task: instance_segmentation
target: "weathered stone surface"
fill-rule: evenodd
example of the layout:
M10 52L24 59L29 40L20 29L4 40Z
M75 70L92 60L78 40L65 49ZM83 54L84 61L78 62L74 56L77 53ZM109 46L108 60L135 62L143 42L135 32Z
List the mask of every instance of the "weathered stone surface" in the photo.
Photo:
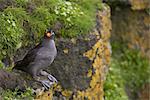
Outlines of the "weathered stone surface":
M71 39L58 39L57 41L58 55L51 68L49 68L49 71L57 78L60 83L60 85L55 88L53 92L53 95L56 95L62 98L78 100L82 100L86 99L91 100L102 100L103 98L103 84L105 79L105 75L110 61L110 53L111 55L109 40L111 27L110 14L110 10L108 6L107 7L106 5L102 11L98 11L96 16L97 20L97 24L96 27L93 32L90 33L90 34ZM43 94L43 96L36 97L39 99L43 99L45 94ZM53 97L56 98L55 96Z
M13 90L17 89L16 88L22 91L26 90L27 87L32 87L30 88L37 90L35 89L40 89L42 88L42 84L33 80L33 78L31 78L31 76L24 72L15 70L14 71L10 71L2 69L0 71L0 88L4 89L4 90L8 89Z
M150 8L150 0L129 0L129 1L131 5L133 10L137 10L148 9Z
M15 89L13 88L25 89L25 85L23 85L23 81L24 80L20 79L20 77L16 77L14 73L11 73L7 71L1 70L0 71L0 87L2 87L4 89Z
M123 8L125 9L116 10L112 10L112 40L114 39L119 41L120 39L126 43L129 47L130 48L134 48L140 50L143 54L149 58L150 58L150 54L149 56L150 50L150 44L149 46L150 40L150 22L150 18L148 14L146 12L142 11L134 11L129 8Z
M72 90L76 88L76 89L80 89L82 90L88 87L89 87L90 78L87 77L88 70L92 68L93 67L88 65L92 65L92 61L91 61L86 57L83 56L83 53L90 49L97 41L95 35L89 35L85 37L81 36L77 38L74 39L75 43L71 42L74 40L72 39L58 39L56 43L57 45L58 54L53 64L52 63L52 67L49 67L49 69L50 73L51 73L56 76L56 77L64 88L70 89Z
M114 7L119 6L123 6L121 7L126 6L132 6L130 7L134 10L138 10L149 9L150 7L150 0L103 0L103 1L108 3L112 6Z
M58 54L54 62L48 69L48 70L52 75L56 77L59 82L59 84L50 89L50 91L45 92L41 95L37 95L36 99L45 100L63 100L67 99L82 100L86 99L91 100L102 100L103 98L103 85L105 78L106 71L107 71L110 60L111 51L109 42L111 27L110 15L110 11L109 6L105 5L103 10L99 11L97 11L96 18L96 26L93 30L93 31L86 35L82 35L75 38L70 39L58 38L56 40L56 45L58 50ZM15 72L13 73L4 71L5 74L12 76L16 79L15 77L19 77L26 81L21 84L24 84L25 82L25 86L29 86L32 88L36 88L41 86L41 84L35 83L30 76L25 77L22 78L22 76L26 76L26 73L20 72ZM5 76L3 73L1 78L0 76L0 80ZM18 84L15 80L13 84ZM23 58L21 57L17 57L16 55L16 58ZM22 56L24 55L21 52ZM18 75L14 74L17 73ZM8 81L11 81L11 77L10 80ZM20 74L22 73L23 75ZM0 87L2 86L1 84ZM9 88L11 87L6 87Z

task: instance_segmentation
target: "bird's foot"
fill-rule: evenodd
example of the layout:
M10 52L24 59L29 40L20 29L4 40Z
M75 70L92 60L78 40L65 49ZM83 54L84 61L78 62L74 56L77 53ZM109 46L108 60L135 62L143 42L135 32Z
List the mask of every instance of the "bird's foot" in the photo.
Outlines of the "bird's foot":
M52 82L48 81L50 80L40 80L40 81L45 89L48 90L49 90L50 87L54 84L56 83Z
M50 81L50 82L54 83L58 83L58 82L55 77L45 71L41 71L40 74L44 76L47 76Z
M47 76L49 80L55 83L59 83L58 82L55 77L54 77L50 74Z
M34 77L34 78L36 81L41 83L45 89L45 90L49 90L50 87L54 84L56 83L52 81L51 81L48 79L43 79L40 77L36 77L38 76Z

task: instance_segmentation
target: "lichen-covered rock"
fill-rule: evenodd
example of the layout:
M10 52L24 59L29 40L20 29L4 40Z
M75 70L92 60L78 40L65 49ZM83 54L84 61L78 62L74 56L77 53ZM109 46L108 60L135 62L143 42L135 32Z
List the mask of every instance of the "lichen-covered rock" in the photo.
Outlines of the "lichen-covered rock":
M49 72L55 76L60 83L59 85L55 87L54 91L52 92L54 97L52 98L58 100L58 99L63 100L67 99L80 100L88 99L89 100L102 100L103 96L103 84L105 79L105 75L109 65L111 52L110 47L109 41L110 35L111 26L110 15L110 11L109 7L105 5L104 9L102 11L98 11L96 16L97 20L97 24L95 29L90 33L86 35L79 36L75 38L70 39L66 39L60 38L56 40L57 47L58 51L58 54L54 62L51 67L48 68ZM43 99L45 94L45 92L42 96L36 97L39 99Z
M52 65L48 68L49 73L56 77L59 83L54 85L50 90L45 92L41 94L39 91L39 93L36 97L36 99L41 100L64 100L68 99L73 100L86 100L84 99L93 100L102 100L103 98L103 84L105 79L105 75L108 69L108 64L109 66L110 60L111 50L109 42L111 28L110 13L110 8L106 5L105 4L103 10L99 11L97 11L96 16L96 26L89 34L83 35L78 36L74 38L56 38L56 44L58 52L58 54ZM22 86L22 84L24 88L29 86L30 87L34 89L38 89L38 87L41 88L41 84L34 81L27 73L19 71L15 72L10 72L2 70L1 72L0 70L0 80L4 81L0 81L0 88L1 87L5 89L11 89L11 84L5 84L10 81L11 80L13 85L12 89L14 89L16 85ZM26 50L26 49L22 51L19 51L18 52L19 55L19 52L23 55ZM16 54L17 59L23 57L18 57ZM12 81L12 79L16 80ZM5 82L5 79L7 82Z
M150 44L149 46L150 40L150 31L149 27L150 23L150 19L149 14L143 11L134 11L129 8L123 8L125 9L116 10L112 10L112 40L114 39L116 40L117 38L119 42L120 38L123 41L129 46L127 47L134 48L140 50L143 54L149 58L150 58L150 54L149 56L150 50Z
M23 90L25 89L26 84L22 78L21 77L17 77L13 72L9 72L4 70L0 70L0 88L7 89L13 89L17 88Z
M129 1L131 5L133 10L139 10L146 9L150 9L150 0L129 0Z
M137 10L150 9L150 0L103 0L103 1L108 3L109 4L114 7L119 6L125 7L129 7L130 6L133 10Z

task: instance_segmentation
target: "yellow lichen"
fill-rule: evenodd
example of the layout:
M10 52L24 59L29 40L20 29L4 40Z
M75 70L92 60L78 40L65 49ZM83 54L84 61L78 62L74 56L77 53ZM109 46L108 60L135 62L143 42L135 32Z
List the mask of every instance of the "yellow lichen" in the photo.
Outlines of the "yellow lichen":
M98 13L98 17L102 23L101 32L101 34L102 36L100 40L99 37L98 32L93 32L97 35L97 39L99 39L92 48L92 49L84 53L83 55L87 57L91 60L93 61L93 62L92 66L95 71L93 72L94 74L90 77L92 78L90 82L90 87L83 91L78 91L76 96L74 96L74 100L84 100L84 97L88 99L89 100L102 100L103 98L103 79L100 79L104 77L103 67L107 67L105 66L108 65L110 61L110 57L111 53L109 45L110 46L108 39L110 38L111 23L109 17L110 19L110 10L109 8L108 12L103 12L103 11ZM92 74L91 69L87 75L89 77L91 74L91 72Z
M110 9L105 9L105 10L98 12L97 17L98 15L98 19L101 23L100 27L101 37L100 35L98 31L99 30L95 30L92 34L94 34L98 37L95 39L99 39L92 48L83 54L84 57L86 57L93 62L93 64L88 66L92 66L92 69L89 69L87 75L87 77L91 77L90 85L87 89L83 90L84 91L74 89L75 91L74 96L73 94L73 99L76 100L86 100L84 99L93 100L103 100L103 79L102 79L104 75L103 75L104 73L102 69L110 62L110 52L109 44L108 40L110 36L111 25L110 18ZM68 99L72 95L73 91L65 90L62 89L60 85L59 85L53 90L59 90L62 94L64 96ZM76 41L74 39L70 40L74 43L76 43ZM87 42L90 42L90 39L86 38ZM68 53L68 52L65 48L64 53ZM43 100L52 100L50 99L40 99Z
M66 54L68 54L69 50L66 48L62 51Z
M84 56L88 56L89 59L92 60L94 59L95 55L94 51L92 50L87 51L89 52L84 53L83 57Z
M96 54L95 54L100 45L100 42L98 42L92 47L93 48L82 55L85 56L89 58L91 60L93 60ZM100 39L99 41L101 41Z
M53 96L53 92L54 91L50 90L46 92L41 95L37 96L35 100L52 100Z
M91 77L92 75L92 70L90 68L88 71L87 77Z
M76 98L83 100L82 98L85 97L89 99L87 100L102 100L103 94L103 83L101 81L101 74L103 74L102 69L100 68L104 67L103 59L107 59L104 57L110 58L110 51L109 49L111 48L108 48L108 44L104 42L101 38L92 48L92 49L88 51L83 55L89 58L90 60L94 60L93 64L92 65L95 70L94 75L93 73L92 78L90 83L90 87L84 91L78 91L77 97ZM106 60L109 61L109 60L110 59ZM91 71L90 74L92 73ZM89 77L89 74L88 75Z
M67 90L63 90L62 93L62 95L66 97L70 97L72 93L72 91Z
M74 38L72 38L71 41L73 44L76 44L76 39Z
M133 10L139 10L143 9L150 8L150 1L148 0L129 0L131 4Z
M93 99L98 100L99 99L100 100L100 95L101 93L102 95L101 91L100 87L101 88L100 84L101 86L100 81L100 67L102 67L102 63L101 59L97 54L93 64L93 69L94 67L95 71L94 75L92 75L92 79L90 83L90 89L87 89L85 92L87 98L92 100ZM99 40L98 42L100 43L95 43L100 45L96 45L95 48L100 48L101 45L99 44L101 44ZM97 53L100 53L101 52L99 49ZM99 95L97 95L98 93Z

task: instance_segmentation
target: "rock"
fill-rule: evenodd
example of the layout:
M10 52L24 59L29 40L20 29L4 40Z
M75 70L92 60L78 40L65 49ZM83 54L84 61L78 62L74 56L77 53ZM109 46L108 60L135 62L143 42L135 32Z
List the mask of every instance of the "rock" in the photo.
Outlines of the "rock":
M1 69L0 72L0 87L4 89L9 89L13 90L13 89L17 88L21 90L25 90L25 86L26 84L23 79L24 78L22 78L15 74L16 73L6 71Z
M59 84L53 87L48 91L36 97L36 99L45 100L50 100L51 98L56 99L63 100L67 99L81 100L85 99L102 100L103 98L103 86L108 68L110 62L111 50L109 41L111 28L110 13L110 8L106 5L104 5L104 9L100 11L97 11L96 16L96 26L89 34L85 35L81 35L75 38L70 39L68 38L57 38L56 41L56 45L58 50L58 54L54 62L48 69L48 70L52 75L56 77L59 82ZM1 78L0 76L0 80L3 80L3 78L6 74L13 77L9 78L9 82L11 79L15 79L19 77L24 80L22 84L20 85L27 84L25 86L33 88L40 88L41 85L37 84L32 78L25 73L23 72L13 72L1 71L5 73L4 75L3 73ZM2 83L4 82L0 81L0 87L3 87ZM11 88L8 83L6 88ZM14 84L19 84L15 81L14 82L13 80ZM15 57L18 58L23 58L21 57Z
M103 83L105 79L105 75L107 71L110 60L111 51L109 42L111 27L110 14L110 10L108 6L105 6L103 10L102 11L98 11L96 16L97 20L97 24L95 30L90 33L86 35L81 35L77 37L72 39L64 38L60 38L56 40L56 45L58 50L58 54L51 67L48 68L49 72L57 78L57 79L60 83L61 90L59 90L63 96L67 98L71 98L76 100L78 99L82 100L84 98L91 99L91 98L95 99L102 100L103 96Z
M143 53L142 54L150 59L150 54L149 56L150 50L150 44L149 46L150 40L150 33L149 35L150 28L149 30L150 19L149 14L144 11L134 11L129 8L122 8L124 9L120 9L120 11L116 10L112 10L112 18L111 16L112 22L112 41L114 40L123 41L127 44L129 48L131 48L139 50Z
M130 3L133 10L137 10L150 9L150 0L129 0Z
M43 85L42 87L42 84L36 81L32 78L31 77L30 75L24 72L16 70L10 71L2 69L0 69L0 88L4 89L2 90L6 90L8 89L13 90L17 89L21 91L25 91L27 87L28 88L29 87L33 89L34 90L36 91L32 91L36 93L37 91L35 90L42 89Z
M150 7L150 1L148 0L103 0L103 2L105 2L112 6L113 6L113 8L117 6L119 6L123 8L127 7L128 6L129 7L130 6L132 10L138 10L149 9Z

